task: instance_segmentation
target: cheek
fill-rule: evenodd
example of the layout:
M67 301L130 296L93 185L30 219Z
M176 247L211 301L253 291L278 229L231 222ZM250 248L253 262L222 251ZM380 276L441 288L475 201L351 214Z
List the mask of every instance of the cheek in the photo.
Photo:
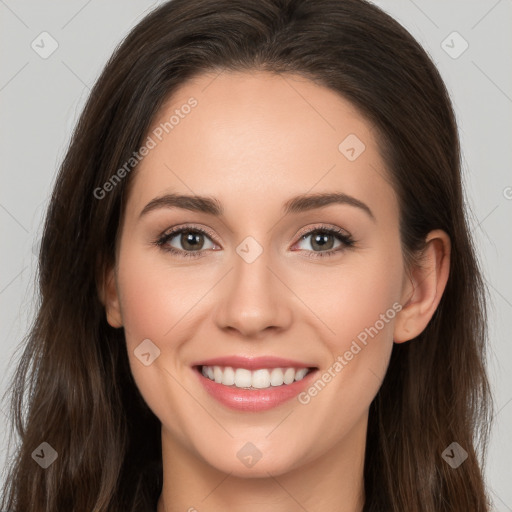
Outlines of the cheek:
M377 327L383 336L390 337L396 313L396 305L401 296L402 280L402 257L397 240L396 248L394 245L381 250L373 249L366 252L352 253L338 266L332 266L316 269L305 280L303 272L290 277L294 290L312 310L322 325L318 325L332 342L332 349L343 349L348 342L378 322ZM385 316L384 325L381 320L381 315Z
M384 378L393 345L393 329L396 316L401 307L399 303L402 284L402 258L398 237L395 244L381 245L381 249L358 253L346 259L346 264L326 270L324 275L316 275L314 281L320 286L304 285L300 292L305 298L304 302L312 305L322 324L327 326L328 330L321 328L325 333L324 342L328 347L331 361L327 365L335 383L331 388L333 395L326 394L324 399L345 404L344 410L357 411L369 405Z
M128 344L136 344L146 338L157 340L167 339L175 325L183 319L193 303L193 299L200 294L202 288L199 283L184 278L180 269L172 269L162 263L162 259L152 251L126 250L119 262L118 277L121 290L121 307L123 314L123 320Z
M187 285L187 280L180 276L180 271L158 263L150 253L131 249L122 253L118 268L118 278L121 292L120 298L127 349L132 374L139 390L148 406L164 424L173 425L180 431L187 431L181 419L194 413L192 405L183 400L183 392L181 386L175 380L180 360L180 332L187 319L186 313L190 309L200 290L196 290L197 283ZM150 340L159 350L158 355L149 365L145 365L138 356L143 352L138 348L144 340ZM180 404L187 409L183 415L172 416L169 404Z
M311 413L306 420L321 430L327 444L338 439L351 429L365 414L378 391L385 376L393 346L393 327L399 304L401 284L401 257L383 253L377 258L361 258L361 264L347 265L346 270L340 268L330 277L328 290L324 285L322 292L310 293L308 300L315 305L323 323L332 331L323 338L324 344L328 347L330 355L317 380L300 398L300 402Z
M120 300L128 355L133 375L141 392L150 406L156 405L155 397L166 392L173 393L180 390L168 385L172 380L172 374L183 365L182 356L182 349L187 345L186 341L192 336L197 323L198 313L206 301L202 299L215 282L216 277L209 271L198 271L193 268L184 269L167 264L165 259L155 251L131 246L121 252L117 274L120 291ZM159 349L159 356L148 366L144 366L137 357L139 344L148 339Z
M386 266L384 258L369 263L351 275L346 287L348 293L343 295L342 300L345 314L342 316L347 320L350 327L348 334L353 338L357 337L364 341L364 333L370 329L375 335L375 327L383 337L388 337L392 331L396 311L393 306L400 297L401 274L398 270L396 262Z
M162 294L162 283L155 279L145 271L143 275L132 272L127 272L125 278L120 273L120 280L123 284L121 305L123 313L123 319L127 342L129 346L139 343L144 339L159 340L165 331L171 328L173 321L172 306L166 302L170 299L167 295Z
M179 285L175 286L173 280L165 276L165 269L154 261L149 252L137 251L133 247L120 253L117 274L120 292L120 298L127 352L132 373L136 383L146 402L158 417L161 411L162 403L169 400L168 387L169 376L165 369L172 370L172 361L176 356L176 344L171 342L174 338L172 328L184 315L182 304L183 300L180 296ZM147 351L140 348L148 345L145 340L150 340L150 363L146 367L143 355Z

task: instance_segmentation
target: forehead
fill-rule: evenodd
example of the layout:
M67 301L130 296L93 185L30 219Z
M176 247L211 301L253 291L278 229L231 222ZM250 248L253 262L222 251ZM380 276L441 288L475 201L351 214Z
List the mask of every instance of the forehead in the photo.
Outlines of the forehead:
M202 74L185 83L168 99L155 117L148 133L155 145L140 163L133 177L131 200L140 203L163 193L173 191L215 196L224 202L244 197L247 205L263 201L269 205L274 199L282 204L284 196L336 189L370 202L385 199L393 201L394 197L374 134L374 128L351 103L335 92L297 75L278 75L265 72L223 72L219 74Z

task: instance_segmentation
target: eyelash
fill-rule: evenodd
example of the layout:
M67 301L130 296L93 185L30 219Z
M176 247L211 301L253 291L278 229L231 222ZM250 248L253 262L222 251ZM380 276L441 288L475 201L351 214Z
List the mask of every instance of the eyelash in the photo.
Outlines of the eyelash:
M195 258L203 256L205 250L195 251L184 251L170 246L166 246L166 243L177 235L185 232L206 234L210 239L213 238L211 233L199 227L188 226L184 226L172 230L161 235L154 243L163 250L181 257L190 257ZM355 240L349 235L340 229L326 226L317 226L309 230L299 236L299 241L315 233L319 233L331 235L335 235L342 243L345 247L340 247L326 251L306 251L314 254L307 257L317 258L321 258L333 256L334 254L354 246Z

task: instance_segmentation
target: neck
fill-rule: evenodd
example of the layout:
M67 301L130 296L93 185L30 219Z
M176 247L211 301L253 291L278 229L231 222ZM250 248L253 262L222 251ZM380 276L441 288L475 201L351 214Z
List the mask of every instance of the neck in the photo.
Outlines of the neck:
M157 512L224 512L228 510L242 510L246 512L295 512L300 509L310 512L362 512L364 503L364 455L366 440L367 416L362 423L354 428L352 433L317 459L278 475L273 475L269 472L268 477L246 478L222 472L213 467L181 444L177 443L169 431L162 428L163 488L158 504Z

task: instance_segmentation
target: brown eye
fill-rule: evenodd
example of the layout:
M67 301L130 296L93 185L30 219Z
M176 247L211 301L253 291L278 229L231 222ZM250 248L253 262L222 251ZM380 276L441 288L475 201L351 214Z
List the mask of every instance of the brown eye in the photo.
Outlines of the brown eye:
M209 235L201 230L196 228L179 228L166 233L155 243L163 249L178 255L187 256L199 256L204 250L216 248Z
M301 242L305 242L310 241L299 248L307 251L319 253L326 253L328 254L336 252L346 247L352 246L354 242L347 234L331 229L315 229L301 236Z
M303 241L311 239L309 243L310 247L303 247L303 249L311 250L318 252L328 251L332 249L335 249L341 246L347 246L352 245L353 241L346 235L332 230L324 229L316 229L302 236L301 239ZM339 245L335 245L337 240Z
M203 245L205 241L205 237L202 233L189 231L187 232L182 232L180 236L180 242L184 250L190 250L194 251L203 249Z
M324 249L328 250L333 248L335 241L334 235L324 232L318 231L308 236L311 236L311 245L314 250L320 250Z

